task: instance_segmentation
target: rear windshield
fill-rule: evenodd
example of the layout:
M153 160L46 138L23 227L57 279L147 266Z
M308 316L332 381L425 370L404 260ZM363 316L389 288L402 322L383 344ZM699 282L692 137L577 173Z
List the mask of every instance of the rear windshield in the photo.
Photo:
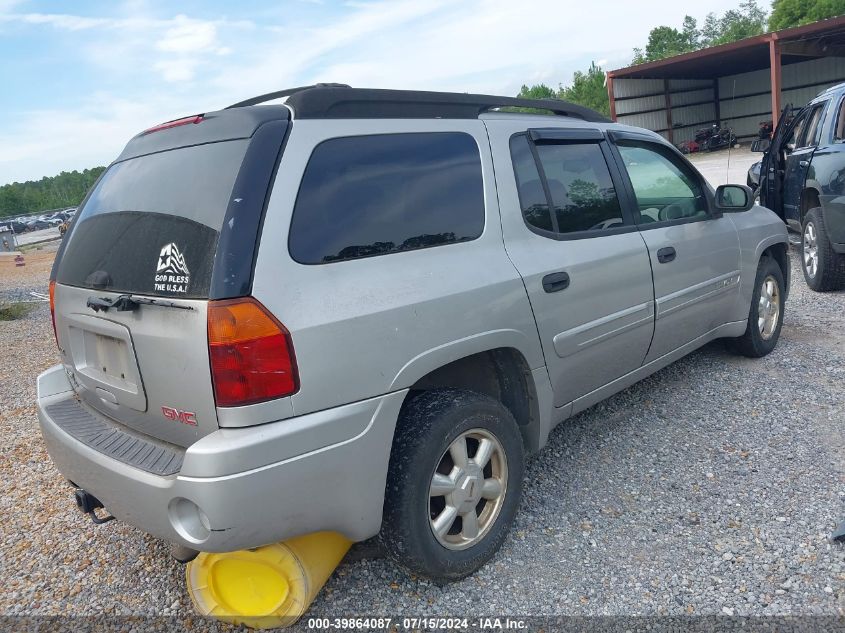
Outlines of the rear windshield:
M56 273L58 283L87 288L149 295L207 298L218 240L237 176L249 143L249 138L181 148L134 158L112 165L99 181L78 213Z

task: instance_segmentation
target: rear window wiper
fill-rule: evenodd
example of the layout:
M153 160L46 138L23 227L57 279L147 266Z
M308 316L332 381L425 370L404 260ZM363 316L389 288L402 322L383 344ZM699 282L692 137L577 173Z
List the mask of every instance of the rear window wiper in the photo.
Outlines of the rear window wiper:
M170 301L160 300L143 297L134 296L130 294L123 294L113 299L106 297L100 297L92 296L87 299L86 306L97 312L105 312L110 309L114 309L119 312L132 311L136 311L141 304L150 305L167 308L171 308L187 310L194 310L193 306L178 303Z

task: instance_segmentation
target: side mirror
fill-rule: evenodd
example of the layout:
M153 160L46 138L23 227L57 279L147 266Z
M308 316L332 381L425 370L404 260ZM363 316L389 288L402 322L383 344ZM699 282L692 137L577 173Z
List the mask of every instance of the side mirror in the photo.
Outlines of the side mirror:
M771 140L765 138L763 139L758 139L753 141L751 145L750 152L758 152L762 153L767 151L771 145Z
M752 190L744 185L729 184L720 186L716 189L715 200L717 210L721 212L741 212L746 211L752 208L754 204L754 196Z

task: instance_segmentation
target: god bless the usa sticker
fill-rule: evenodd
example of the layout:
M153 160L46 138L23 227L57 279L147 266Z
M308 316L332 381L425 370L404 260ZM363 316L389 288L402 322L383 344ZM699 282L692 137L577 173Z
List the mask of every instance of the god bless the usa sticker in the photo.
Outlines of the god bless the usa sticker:
M188 286L190 279L190 274L183 255L175 243L170 243L162 247L158 260L155 277L154 290L172 293L187 293Z

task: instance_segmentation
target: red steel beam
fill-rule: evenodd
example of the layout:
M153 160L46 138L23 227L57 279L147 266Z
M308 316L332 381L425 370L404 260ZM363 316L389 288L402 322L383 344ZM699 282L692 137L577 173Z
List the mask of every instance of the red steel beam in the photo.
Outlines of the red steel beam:
M781 112L781 81L782 77L781 58L781 47L776 33L773 33L769 42L770 62L771 94L772 120L775 127Z
M606 77L606 86L608 94L609 100L610 118L616 123L616 116L615 97L613 87L613 77L608 74Z

